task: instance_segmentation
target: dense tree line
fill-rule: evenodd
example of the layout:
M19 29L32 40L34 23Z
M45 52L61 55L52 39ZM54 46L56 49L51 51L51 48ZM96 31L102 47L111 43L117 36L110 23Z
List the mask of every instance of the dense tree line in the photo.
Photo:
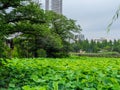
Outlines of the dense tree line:
M109 41L105 40L101 41L90 40L90 42L87 38L86 40L81 40L71 44L71 47L73 47L72 51L75 52L79 52L80 50L84 51L88 53L92 53L107 52L116 52L120 53L120 40L112 40L114 41L110 40Z
M73 39L73 32L75 33L79 33L80 31L81 30L79 25L76 25L74 20L70 19L69 19L63 15L57 14L51 11L44 11L44 10L40 8L40 5L34 2L32 2L36 0L1 0L0 3L0 57L19 57L23 58L28 57L38 57L42 56L47 57L59 57L68 56L68 53L70 49L70 44L68 40L69 39ZM6 45L6 40L9 45ZM17 34L16 36L14 35ZM11 45L13 46L8 46Z

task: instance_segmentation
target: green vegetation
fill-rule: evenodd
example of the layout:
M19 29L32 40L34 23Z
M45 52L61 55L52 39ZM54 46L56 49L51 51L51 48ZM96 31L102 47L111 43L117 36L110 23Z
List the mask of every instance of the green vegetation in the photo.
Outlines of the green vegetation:
M101 41L90 40L89 42L86 38L86 40L81 40L83 41L80 40L71 44L71 47L73 47L73 50L71 51L75 52L79 52L81 51L79 50L84 51L87 53L97 53L108 54L112 55L110 54L119 54L120 52L120 40L112 40L114 41L111 40L107 41L106 39Z
M75 35L73 34L77 34L79 35L81 31L81 27L78 25L76 25L76 21L68 18L66 16L58 14L54 12L50 11L46 11L42 9L41 8L39 4L35 2L37 0L1 0L0 3L0 57L3 58L26 58L45 57L55 57L53 58L60 57L67 57L69 56L69 52L78 52L81 50L86 52L87 53L96 53L103 52L107 53L111 52L116 53L120 53L120 40L109 41L105 40L99 42L95 42L94 40L89 41L87 40L75 40ZM118 15L120 10L118 9L113 19L117 19L119 15ZM111 24L109 27L113 24L111 22ZM69 42L71 41L75 43L73 43Z
M114 58L119 58L120 56L120 54L116 52L104 52L102 53L71 53L72 55L83 56L96 57L105 57L108 58L106 57L111 58L109 57Z
M115 55L119 56L120 50L120 40L108 41L104 40L103 42L96 42L93 40L89 42L88 40L80 41L82 40L74 40L74 34L80 34L81 29L79 25L76 25L75 20L69 19L63 15L57 14L53 12L41 9L39 4L32 2L35 0L0 0L0 90L120 90L120 58L101 58L96 57L92 58L88 57L76 57L64 58L58 59L61 57L67 57L70 51L75 52L79 52L79 50L85 51L85 54L90 53L100 53L94 56L98 56L102 54L110 56ZM37 58L35 57L55 57L53 58ZM75 43L71 43L70 41L71 40ZM111 23L109 27L113 24ZM118 19L118 13L117 16Z
M11 60L7 59L6 61L2 60L1 59L2 65L0 69L0 90L119 90L120 88L120 59L118 58L99 58L93 57L95 58L83 57L73 57L69 58L57 59L49 58L27 59L13 59Z
M25 58L39 57L41 56L40 53L44 52L44 54L42 57L64 57L68 56L68 53L70 49L69 46L70 44L67 39L72 39L74 35L73 36L73 32L76 33L80 32L81 30L79 25L76 25L75 20L69 19L63 15L60 15L50 11L46 11L42 9L41 9L40 5L34 2L32 2L36 0L0 0L0 57L5 57L10 58L12 57Z

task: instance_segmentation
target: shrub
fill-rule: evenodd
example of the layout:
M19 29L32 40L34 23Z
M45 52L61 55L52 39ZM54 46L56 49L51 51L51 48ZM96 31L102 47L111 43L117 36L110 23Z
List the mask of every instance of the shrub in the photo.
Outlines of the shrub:
M47 55L45 50L44 49L40 49L38 50L37 51L38 57L46 57Z

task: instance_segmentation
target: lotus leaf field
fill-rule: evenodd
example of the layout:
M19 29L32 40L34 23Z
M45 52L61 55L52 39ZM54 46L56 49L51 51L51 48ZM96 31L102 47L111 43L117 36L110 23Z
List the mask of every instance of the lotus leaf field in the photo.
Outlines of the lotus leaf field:
M109 58L87 57L69 57L71 58L66 58L58 59L60 58L55 59L49 58L45 58L21 59L15 59L4 61L2 61L2 67L0 67L0 90L120 90L120 58Z

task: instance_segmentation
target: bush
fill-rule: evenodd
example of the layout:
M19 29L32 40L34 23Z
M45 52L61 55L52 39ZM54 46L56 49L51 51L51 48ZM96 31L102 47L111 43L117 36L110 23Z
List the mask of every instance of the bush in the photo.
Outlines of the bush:
M106 53L90 53L80 54L78 53L74 55L83 56L96 57L120 57L120 54L115 52L106 52L108 53L104 52Z
M46 57L47 55L45 50L44 49L40 49L38 50L37 51L38 57Z

